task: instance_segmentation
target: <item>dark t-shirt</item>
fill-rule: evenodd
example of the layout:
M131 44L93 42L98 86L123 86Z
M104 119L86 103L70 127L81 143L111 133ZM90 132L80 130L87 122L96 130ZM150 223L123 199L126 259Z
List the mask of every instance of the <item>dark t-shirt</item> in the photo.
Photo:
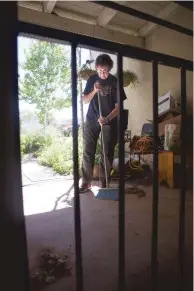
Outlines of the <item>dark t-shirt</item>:
M110 74L106 80L102 80L97 74L92 76L88 79L83 95L88 94L92 92L94 88L94 83L99 82L102 88L102 92L100 94L101 105L102 111L102 115L103 117L107 117L115 107L115 103L117 103L117 81L116 77ZM99 119L100 115L99 113L98 98L97 94L95 94L93 98L90 102L86 118L88 122L89 121L96 121ZM125 89L122 89L122 97L121 95L122 100L126 100L126 96L124 90ZM117 117L110 121L112 125L116 125L117 121Z

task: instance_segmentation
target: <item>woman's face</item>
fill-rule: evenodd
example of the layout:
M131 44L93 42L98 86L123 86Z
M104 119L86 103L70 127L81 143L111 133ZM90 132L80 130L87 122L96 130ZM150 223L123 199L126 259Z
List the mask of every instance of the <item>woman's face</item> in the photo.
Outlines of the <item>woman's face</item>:
M98 74L100 78L104 80L108 78L109 74L109 68L104 66L97 66L96 69Z

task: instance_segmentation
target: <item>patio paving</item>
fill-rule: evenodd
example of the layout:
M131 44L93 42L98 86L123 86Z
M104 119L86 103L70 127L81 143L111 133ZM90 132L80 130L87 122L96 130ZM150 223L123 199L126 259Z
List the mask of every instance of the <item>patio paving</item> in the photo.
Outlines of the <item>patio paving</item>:
M29 186L24 186L23 191L27 238L30 270L36 265L36 257L41 248L45 246L51 246L55 248L57 252L62 252L67 250L71 245L72 253L72 276L63 278L55 283L44 288L44 291L75 291L75 266L74 213L73 193L72 189L73 185L72 181L65 178L55 179L51 179L46 182L37 182L36 178L32 175L34 179ZM118 271L118 202L97 200L93 192L80 195L81 207L82 241L83 259L84 287L84 291L117 291ZM142 290L147 291L151 291L150 282L151 237L152 217L152 187L144 187L146 194L145 198L140 198L136 195L126 195L125 219L126 223L125 229L126 257L126 272L127 290L138 291ZM164 187L160 187L159 198L159 235L158 248L159 270L159 291L170 291L177 290L178 275L177 270L178 236L179 194L179 190L170 190ZM186 204L186 252L185 265L186 285L184 290L188 291L192 290L192 252L193 248L192 233L193 228L192 221L192 209L193 203L191 193L188 193ZM39 177L45 178L42 173ZM29 167L29 173L33 169ZM50 173L47 176L52 177Z

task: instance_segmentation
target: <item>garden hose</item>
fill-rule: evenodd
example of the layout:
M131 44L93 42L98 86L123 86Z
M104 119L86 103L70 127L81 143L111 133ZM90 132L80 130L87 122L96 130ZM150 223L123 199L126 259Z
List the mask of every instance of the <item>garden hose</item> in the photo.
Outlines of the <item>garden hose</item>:
M143 155L148 152L152 145L153 139L151 137L147 136L143 136L138 139L133 147L134 152L139 152L137 153ZM137 165L131 160L129 164L131 168L131 169L135 170L140 169L142 170L142 166L141 165ZM149 153L148 157L148 159L150 155ZM134 155L135 157L135 154Z

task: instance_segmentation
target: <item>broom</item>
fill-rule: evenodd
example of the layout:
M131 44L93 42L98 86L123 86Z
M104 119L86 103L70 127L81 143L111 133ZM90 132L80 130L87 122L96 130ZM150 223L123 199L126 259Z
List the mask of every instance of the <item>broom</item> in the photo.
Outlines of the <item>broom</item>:
M101 125L101 136L102 146L104 161L105 178L106 180L106 188L99 189L96 195L97 200L98 199L109 200L118 200L119 192L118 188L109 188L108 174L107 171L106 157L105 153L104 136L103 129L103 125ZM98 92L98 99L99 109L100 117L102 117L102 111L100 97L99 90Z

